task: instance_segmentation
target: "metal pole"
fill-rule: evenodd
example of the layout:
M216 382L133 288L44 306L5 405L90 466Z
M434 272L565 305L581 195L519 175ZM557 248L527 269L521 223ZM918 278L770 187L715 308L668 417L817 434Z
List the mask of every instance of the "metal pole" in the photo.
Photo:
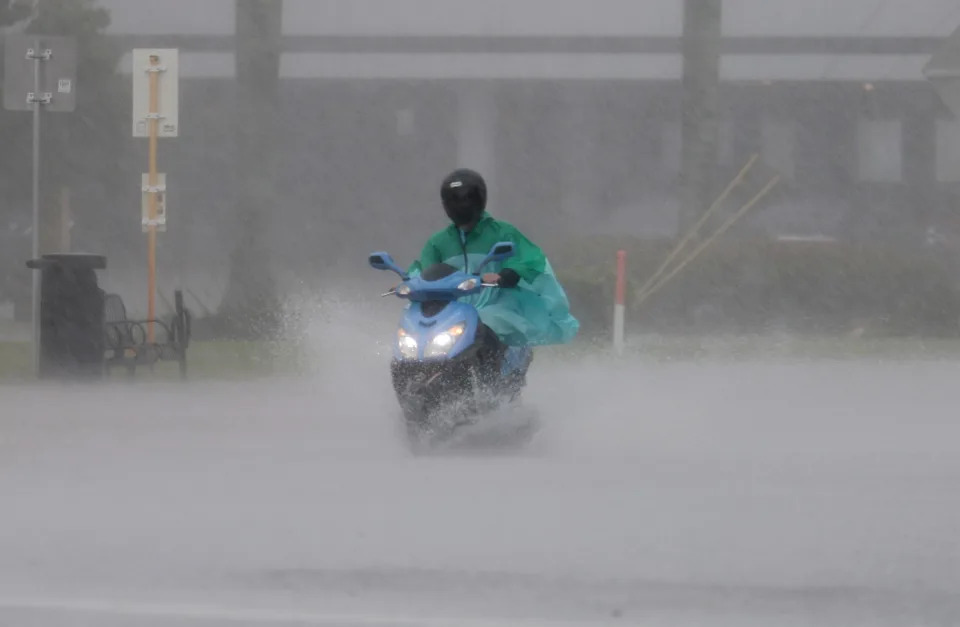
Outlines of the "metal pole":
M635 306L638 307L696 258L717 238L725 232L738 220L744 215L777 184L781 176L776 174L763 189L744 205L717 230L711 236L707 238L681 263L640 296L637 300Z
M710 207L690 229L651 277L645 283L636 294L642 297L644 293L654 285L673 260L706 222L709 217L718 209L733 189L742 182L747 172L760 155L755 153L748 161L737 176L731 181L725 189L714 201Z
M148 185L151 189L148 195L148 316L147 330L148 342L152 344L155 338L154 320L155 316L156 283L157 205L157 165L158 117L159 102L158 83L159 77L158 70L159 58L151 55L149 73L149 145L148 168Z
M38 259L40 254L40 202L39 198L40 156L41 93L41 68L42 58L41 43L38 38L34 43L34 52L33 59L34 63L33 136L33 196L32 259ZM40 358L40 272L35 270L32 274L32 321L33 361L34 371L39 377Z

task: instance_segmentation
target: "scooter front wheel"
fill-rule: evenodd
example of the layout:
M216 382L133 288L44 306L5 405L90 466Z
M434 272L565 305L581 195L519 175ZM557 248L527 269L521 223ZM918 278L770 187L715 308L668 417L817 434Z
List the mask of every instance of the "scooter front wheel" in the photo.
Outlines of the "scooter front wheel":
M432 409L431 404L418 399L418 402L408 402L402 403L403 411L403 435L409 449L415 454L424 453L435 447L437 438L436 427L431 419Z
M434 443L434 439L430 429L419 423L408 420L405 424L405 430L406 442L409 449L415 456L429 452L433 447Z

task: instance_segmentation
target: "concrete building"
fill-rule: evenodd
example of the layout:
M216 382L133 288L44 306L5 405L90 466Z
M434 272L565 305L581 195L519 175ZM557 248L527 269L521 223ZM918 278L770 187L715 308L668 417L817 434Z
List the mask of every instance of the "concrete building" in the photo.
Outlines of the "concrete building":
M575 225L651 234L674 229L679 158L681 0L493 0L482 5L461 0L285 0L284 12L285 53L282 60L294 149L307 151L300 163L321 168L325 157L331 177L290 169L291 181L317 184L304 195L328 198L334 204L395 202L408 207L433 202L435 179L456 163L476 167L491 176L500 213L522 223L562 214ZM950 0L921 0L911 3L870 0L724 0L723 19L721 172L732 176L754 151L785 178L777 209L766 211L784 230L802 232L867 231L893 233L951 208L953 184L960 180L960 126L944 109L919 71L932 52L960 22L960 8ZM232 76L233 0L166 0L102 0L114 16L111 31L129 47L180 47L183 77L207 85ZM370 195L343 173L373 171L395 191L393 197ZM189 134L192 113L185 111L184 130Z
M416 191L455 163L478 167L492 178L501 212L522 223L527 206L535 217L558 211L581 226L612 220L618 230L660 232L672 229L680 150L679 114L680 44L683 17L681 0L495 0L482 4L460 0L285 0L284 9L285 52L281 65L297 135L308 152L326 123L353 135L366 149L349 150L350 136L339 139L335 159L351 162L334 170L371 170L388 177L403 202L429 202L434 189ZM724 109L720 165L732 175L755 150L788 182L778 201L790 209L776 213L786 230L835 231L843 224L876 224L888 230L940 212L960 174L960 131L919 72L935 48L960 22L960 8L950 0L922 0L910 3L869 0L725 0L723 10L724 52L721 63ZM207 83L232 76L233 0L166 0L102 0L113 15L112 33L128 47L180 47L184 78ZM369 150L370 142L382 143L383 151ZM316 153L301 162L317 165Z
M479 168L492 180L492 211L541 237L559 223L563 232L605 231L654 237L675 231L680 154L681 0L494 0L481 4L459 0L285 0L282 70L284 125L283 199L272 228L291 266L309 262L322 253L338 259L349 249L405 233L396 250L412 254L418 243L406 233L424 233L436 226L437 184L444 173L459 164ZM920 241L930 224L945 226L956 212L955 188L960 176L960 129L921 75L921 66L960 22L960 9L954 0L919 0L910 3L879 0L724 0L721 72L723 112L718 187L730 179L754 151L763 155L757 177L779 172L785 182L751 225L780 233ZM163 145L162 162L171 179L171 234L189 223L186 250L207 252L231 216L231 130L234 0L100 0L112 14L110 33L126 48L178 47L182 56L181 138ZM129 55L120 66L130 72Z

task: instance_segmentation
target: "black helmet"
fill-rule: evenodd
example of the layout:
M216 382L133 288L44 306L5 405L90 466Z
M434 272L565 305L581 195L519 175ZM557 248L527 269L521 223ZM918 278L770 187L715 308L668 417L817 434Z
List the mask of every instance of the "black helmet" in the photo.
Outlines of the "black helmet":
M443 181L441 189L441 198L444 209L449 218L458 226L462 226L480 218L486 207L487 189L483 177L478 173L469 169L457 169L448 175Z

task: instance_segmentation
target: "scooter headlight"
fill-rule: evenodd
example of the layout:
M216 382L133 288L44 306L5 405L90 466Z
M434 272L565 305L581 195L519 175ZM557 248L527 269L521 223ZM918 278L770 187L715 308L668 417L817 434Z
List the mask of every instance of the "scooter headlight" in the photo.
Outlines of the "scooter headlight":
M425 352L425 357L434 357L447 355L451 351L457 340L465 331L465 323L460 323L434 336L428 345Z
M469 291L476 288L479 284L480 280L476 278L471 278L464 281L458 285L458 289L464 291Z
M398 330L398 345L399 351L404 358L409 359L415 359L417 356L418 344L416 338L408 334L403 328Z
M406 296L410 294L411 290L410 286L406 284L402 284L396 288L396 294L400 296Z

